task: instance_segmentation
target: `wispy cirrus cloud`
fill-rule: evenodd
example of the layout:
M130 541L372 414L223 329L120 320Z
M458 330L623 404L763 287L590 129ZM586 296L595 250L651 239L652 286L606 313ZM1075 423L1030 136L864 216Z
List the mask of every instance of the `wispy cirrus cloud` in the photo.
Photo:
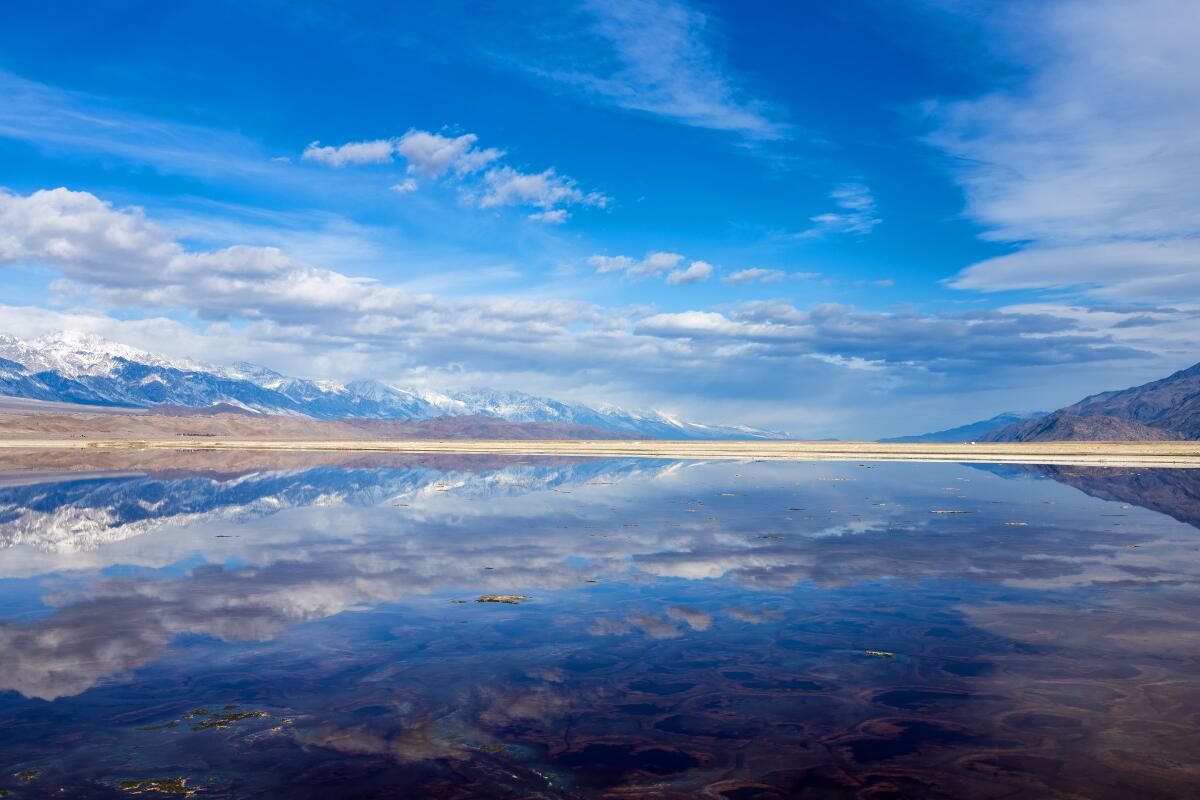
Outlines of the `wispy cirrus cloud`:
M528 66L533 73L569 87L595 102L662 117L685 125L733 133L752 141L778 140L788 136L790 127L771 104L755 96L724 62L720 54L717 22L698 8L677 0L589 0L581 6L595 41L588 46L573 48L570 56L562 56L554 63L541 63ZM605 55L594 55L596 42ZM579 52L592 53L586 60Z
M1148 0L1142 3L1070 0L1052 3L1025 3L983 17L994 40L1029 76L1014 88L931 109L939 126L931 140L956 158L969 216L985 227L985 238L1016 244L1016 252L973 264L950 281L953 287L972 290L1069 289L1108 299L1160 300L1200 295L1200 221L1195 212L1200 203L1200 106L1194 101L1200 91L1200 6L1187 0Z
M722 279L723 283L734 285L744 285L756 283L767 285L781 282L789 278L800 280L808 280L821 277L821 273L815 272L797 272L789 273L779 269L757 268L749 268L730 273Z
M797 235L801 238L814 238L833 234L868 235L883 221L877 215L877 204L869 187L860 183L846 183L835 187L828 195L838 210L819 214L810 218L812 225Z

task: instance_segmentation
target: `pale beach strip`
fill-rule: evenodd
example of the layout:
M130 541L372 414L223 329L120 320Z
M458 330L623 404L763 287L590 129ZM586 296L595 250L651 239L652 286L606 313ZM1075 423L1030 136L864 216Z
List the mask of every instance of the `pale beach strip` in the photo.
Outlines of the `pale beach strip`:
M386 452L424 454L465 454L705 460L824 461L924 461L1039 464L1057 464L1087 466L1200 468L1200 441L1143 442L938 443L819 442L807 441L523 440L314 440L201 438L181 437L173 439L1 439L0 449L53 449L306 451Z

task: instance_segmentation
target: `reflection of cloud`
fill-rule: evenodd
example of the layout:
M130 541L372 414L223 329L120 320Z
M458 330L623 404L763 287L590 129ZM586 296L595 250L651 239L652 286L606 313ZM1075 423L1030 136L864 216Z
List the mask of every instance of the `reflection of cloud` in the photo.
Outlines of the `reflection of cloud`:
M334 504L369 505L430 495L434 490L449 487L461 498L525 493L598 478L610 480L655 467L628 460L541 467L520 465L502 469L445 472L422 468L377 468L343 469L324 466L302 471L264 471L224 479L200 475L163 479L151 476L131 476L118 480L79 479L0 488L0 547L23 544L58 553L92 550L105 544L152 532L166 524L192 524L219 519L248 520L296 507Z
M680 637L683 633L673 624L660 618L648 615L634 615L627 618L627 622L638 628L651 637L657 639L667 639Z
M136 598L114 599L103 603L81 603L61 610L51 617L28 625L13 623L0 624L0 689L17 691L26 696L49 700L82 693L104 675L125 673L146 662L171 640L172 634L157 625L147 625L143 605Z
M761 624L770 620L777 619L782 616L778 610L764 607L757 611L749 608L738 606L732 606L724 610L725 614L734 619L750 624Z
M630 625L623 621L614 619L604 618L600 618L593 621L588 629L588 633L595 636L614 635L627 635L631 630Z
M684 622L691 628L696 631L702 631L707 630L710 626L712 621L710 615L692 607L674 605L667 608L667 615L672 619Z
M869 483L812 481L832 469L827 465L739 465L755 494L753 505L732 499L716 521L689 512L679 498L719 498L729 485L729 465L709 464L686 470L651 470L657 481L593 481L615 467L589 463L576 470L570 494L529 489L559 487L568 473L508 468L472 478L480 493L434 492L400 509L380 500L396 487L370 470L309 470L268 475L281 497L303 490L316 498L341 497L352 482L371 503L297 507L241 525L227 520L178 528L169 536L144 536L88 553L48 557L28 546L0 549L0 573L29 575L74 569L44 601L56 609L30 622L0 622L0 687L45 699L79 694L107 675L125 674L152 660L178 636L192 633L231 642L269 641L291 626L360 608L439 592L528 593L584 589L592 577L608 588L669 578L717 581L738 591L788 589L801 582L828 587L886 580L916 581L933 579L1053 587L1200 585L1200 564L1190 557L1198 538L1194 529L1138 509L1119 510L1132 516L1121 528L1102 514L1119 508L1048 481L1011 482L985 478L970 484L972 514L947 519L927 512L946 503L947 474L979 476L979 472L947 464L873 469ZM672 604L627 606L616 593L605 617L581 619L594 636L640 634L666 640L709 628L716 608ZM141 491L164 493L169 504L183 485L121 479L95 483L88 497L117 496L131 507L164 499ZM102 571L111 565L169 565L198 559L209 564L154 580L113 578ZM718 613L749 624L777 618L779 611L745 600ZM40 510L47 515L78 500L72 491L42 489ZM265 474L239 480L254 497ZM811 509L786 523L783 516L793 505ZM38 573L20 559L31 553L41 559ZM460 486L454 474L436 473L435 481ZM1013 518L1031 522L1018 530L1000 523ZM214 539L216 532L243 535L237 539ZM864 491L879 502L864 510ZM418 493L428 477L410 484ZM763 529L784 533L761 539Z

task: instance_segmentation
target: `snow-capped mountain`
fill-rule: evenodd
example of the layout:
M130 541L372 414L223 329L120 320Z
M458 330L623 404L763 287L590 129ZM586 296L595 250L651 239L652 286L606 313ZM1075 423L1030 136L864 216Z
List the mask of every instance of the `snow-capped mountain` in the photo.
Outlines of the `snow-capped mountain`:
M656 411L632 411L609 406L593 407L510 391L479 389L436 393L368 380L343 383L289 377L257 365L242 363L229 367L207 365L184 359L170 359L90 335L63 333L28 341L0 334L0 395L47 401L140 408L167 405L204 408L223 403L255 412L319 418L427 419L442 416L482 415L517 422L557 422L587 425L663 438L784 438L783 434L740 426L711 426L683 421Z

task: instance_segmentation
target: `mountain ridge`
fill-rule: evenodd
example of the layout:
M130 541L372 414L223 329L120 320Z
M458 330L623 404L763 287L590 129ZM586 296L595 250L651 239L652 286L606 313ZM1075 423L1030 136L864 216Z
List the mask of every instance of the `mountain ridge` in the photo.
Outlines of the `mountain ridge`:
M983 437L982 441L996 442L1075 441L1131 441L1200 439L1200 363L1173 373L1167 377L1129 388L1098 393L1059 409L1040 419L1027 419L1000 428Z
M445 392L432 392L374 380L359 380L345 383L291 377L254 364L241 363L228 367L212 366L188 359L171 359L87 334L59 333L28 341L0 333L0 395L31 400L150 410L157 406L203 409L226 406L260 414L330 420L359 419L394 420L426 420L442 417L490 417L507 421L585 426L658 438L723 439L742 438L783 439L786 434L743 426L707 425L685 421L657 411L642 411L566 402L509 390L473 389Z
M880 439L884 443L955 442L967 442L980 440L988 434L1000 428L1029 419L1039 419L1047 415L1047 412L1011 412L1002 413L990 418L942 430L920 434Z

